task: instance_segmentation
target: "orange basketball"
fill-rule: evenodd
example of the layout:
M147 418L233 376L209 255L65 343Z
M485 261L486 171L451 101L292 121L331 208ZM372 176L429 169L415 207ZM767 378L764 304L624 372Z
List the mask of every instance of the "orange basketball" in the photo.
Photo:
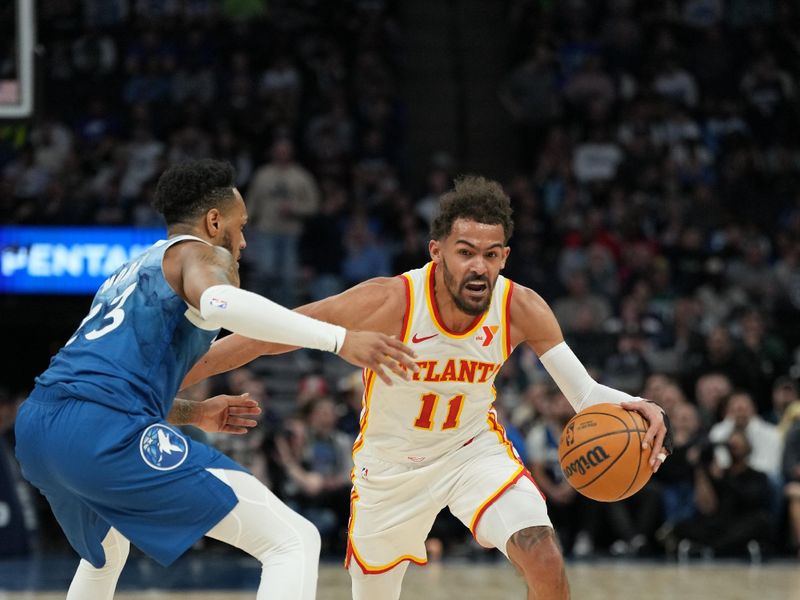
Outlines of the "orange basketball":
M643 451L641 446L648 424L639 413L626 410L615 404L604 403L589 407L578 413L568 422L561 436L559 446L559 462L567 480L578 492L594 500L609 502L627 498L642 488L653 473L648 464L650 450Z

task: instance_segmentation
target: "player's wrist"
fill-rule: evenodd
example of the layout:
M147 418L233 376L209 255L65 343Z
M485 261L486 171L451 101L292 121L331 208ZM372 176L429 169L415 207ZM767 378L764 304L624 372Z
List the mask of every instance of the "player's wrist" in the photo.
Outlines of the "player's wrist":
M333 325L334 345L332 352L337 355L339 355L344 345L347 333L347 329L339 326Z

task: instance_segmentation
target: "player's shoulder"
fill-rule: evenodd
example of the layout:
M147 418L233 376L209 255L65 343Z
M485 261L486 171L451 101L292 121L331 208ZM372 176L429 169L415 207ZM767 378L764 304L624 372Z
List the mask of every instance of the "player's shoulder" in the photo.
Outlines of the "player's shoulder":
M357 292L362 297L366 296L375 302L394 305L394 304L405 303L406 299L407 282L400 276L393 277L377 277L366 280L351 288L353 292Z
M546 301L536 292L532 289L517 283L512 282L513 290L510 307L512 311L532 312L545 311L550 311L549 307Z

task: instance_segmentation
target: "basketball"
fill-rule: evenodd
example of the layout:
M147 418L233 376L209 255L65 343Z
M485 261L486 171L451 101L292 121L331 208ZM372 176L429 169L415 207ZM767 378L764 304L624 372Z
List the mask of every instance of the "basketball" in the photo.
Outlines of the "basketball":
M648 427L647 423L639 413L626 410L615 404L605 403L589 407L578 413L568 422L561 435L559 446L559 461L563 472L570 485L583 495L595 500L606 502L621 500L634 494L646 484L652 473L648 463L650 451L641 449L642 441Z

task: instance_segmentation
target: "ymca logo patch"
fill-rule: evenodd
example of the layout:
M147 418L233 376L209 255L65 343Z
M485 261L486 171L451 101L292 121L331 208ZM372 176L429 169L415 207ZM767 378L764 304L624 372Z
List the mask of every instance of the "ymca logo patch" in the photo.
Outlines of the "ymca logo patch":
M140 438L140 453L145 463L153 469L164 471L174 469L184 462L188 454L188 444L185 438L168 426L161 424L153 424L145 429Z
M475 340L482 342L482 347L488 347L491 343L495 336L499 328L496 324L491 326L483 326L482 329L483 333L475 336Z

